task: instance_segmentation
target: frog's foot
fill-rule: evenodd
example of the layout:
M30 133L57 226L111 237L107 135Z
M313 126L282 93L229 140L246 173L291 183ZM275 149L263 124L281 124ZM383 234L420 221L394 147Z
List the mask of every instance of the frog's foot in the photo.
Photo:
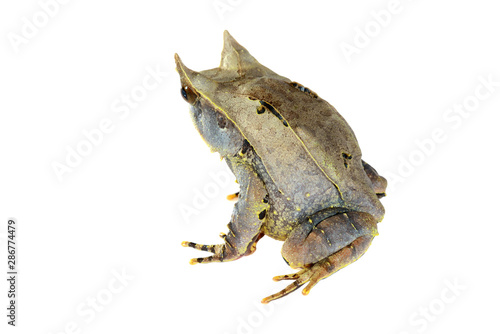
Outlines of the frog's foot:
M293 274L277 276L273 278L274 281L289 280L296 280L284 289L263 299L261 303L268 303L273 300L283 297L296 290L306 283L308 283L302 291L302 295L308 295L311 289L321 280L329 276L360 258L367 250L374 236L362 236L353 241L352 243L333 254L307 268L303 269L298 272Z
M238 243L236 239L230 237L236 234L230 231L230 236L229 236L221 232L219 236L226 242L223 244L207 245L184 241L180 244L184 247L190 247L198 250L211 252L215 255L201 258L194 258L190 260L190 264L220 262L232 261L251 254L255 252L257 243L264 235L264 233L259 233L247 243ZM237 245L238 247L234 247L233 244Z
M220 262L227 261L235 259L230 256L226 249L227 249L226 244L207 245L190 242L184 241L180 244L184 247L190 247L198 250L211 252L215 254L214 255L206 257L195 258L191 259L189 263L193 265L199 263L203 263Z
M269 303L271 301L285 296L296 290L306 283L311 279L312 273L311 269L301 269L298 273L277 276L273 277L273 281L290 280L296 280L291 284L284 289L276 293L264 298L261 302L265 304Z

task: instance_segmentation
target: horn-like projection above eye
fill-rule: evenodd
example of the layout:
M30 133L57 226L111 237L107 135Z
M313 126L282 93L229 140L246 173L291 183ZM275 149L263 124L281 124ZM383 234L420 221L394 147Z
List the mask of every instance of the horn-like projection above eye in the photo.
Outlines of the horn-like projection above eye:
M194 94L198 95L198 92L204 94L215 91L217 87L217 82L211 79L199 72L194 71L186 67L178 55L179 54L175 54L176 69L180 76L181 82L181 86L185 92L191 91L191 95Z
M238 43L230 34L227 30L224 33L224 46L222 51L219 69L223 71L233 72L239 77L243 76L248 77L258 77L262 76L277 77L281 78L280 76L258 62L248 51L248 50Z
M246 71L250 68L255 67L260 65L254 57L230 35L227 29L224 33L224 45L221 56L220 68L224 70L238 70L242 72Z

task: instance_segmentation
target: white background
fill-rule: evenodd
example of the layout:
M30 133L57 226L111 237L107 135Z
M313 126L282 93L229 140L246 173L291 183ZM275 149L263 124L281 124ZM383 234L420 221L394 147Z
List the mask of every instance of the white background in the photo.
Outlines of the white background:
M498 332L499 301L498 240L500 234L498 162L500 89L499 7L492 1L400 1L397 11L381 27L372 14L392 8L389 1L151 1L68 1L44 23L40 2L24 0L0 4L1 48L0 77L0 174L1 268L5 269L7 218L17 218L19 271L18 326L15 330L6 325L7 285L3 277L0 285L1 333L275 333L441 333ZM260 299L283 288L287 282L273 283L272 276L293 272L280 257L281 242L264 237L254 255L231 263L190 266L188 260L205 254L179 246L185 240L209 244L219 242L218 233L226 230L233 204L224 198L238 187L233 181L216 184L209 173L228 174L224 163L206 147L191 123L174 68L173 54L179 53L186 65L198 71L218 66L225 28L264 65L311 88L337 108L355 131L366 160L391 180L391 188L383 202L387 214L369 251L362 259L318 284L306 298L298 291L262 309L258 307ZM72 171L58 179L52 164L64 164L69 150L86 140L83 132L96 129L104 118L113 121L113 128ZM115 112L124 94L137 93L150 68L166 73L159 84L125 116ZM16 46L12 36L21 37L27 23L38 19L39 28ZM448 109L469 103L466 118ZM348 58L341 50L348 43L358 50ZM113 278L122 270L128 277L124 284ZM481 83L481 77L497 83L488 90ZM428 144L434 132L440 132L440 143ZM370 28L367 42L358 32ZM88 304L95 297L97 312ZM417 143L428 143L424 153ZM180 214L187 207L197 212ZM226 4L224 13L214 8Z

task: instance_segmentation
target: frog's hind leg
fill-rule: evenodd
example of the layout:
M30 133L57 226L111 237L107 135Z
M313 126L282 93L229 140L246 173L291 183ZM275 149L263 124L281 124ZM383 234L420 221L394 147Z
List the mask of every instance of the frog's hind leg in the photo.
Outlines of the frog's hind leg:
M380 176L376 170L371 166L369 164L362 160L362 164L365 172L369 178L371 182L373 190L374 190L378 198L384 197L386 195L387 181L384 177Z
M349 212L332 216L315 225L311 223L298 226L291 234L283 246L282 253L283 257L292 268L301 268L299 272L292 274L273 277L274 281L289 280L294 280L294 282L279 292L264 298L261 302L266 303L284 296L296 290L308 282L308 285L301 291L304 295L308 294L313 286L323 279L359 259L366 251L377 234L376 221L370 214L359 212Z

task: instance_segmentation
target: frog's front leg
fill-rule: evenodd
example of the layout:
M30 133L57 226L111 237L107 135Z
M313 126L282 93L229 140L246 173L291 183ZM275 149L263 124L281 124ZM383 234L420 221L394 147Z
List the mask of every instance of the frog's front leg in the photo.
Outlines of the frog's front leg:
M307 295L313 286L317 284L320 280L329 276L360 258L368 248L372 240L377 234L377 223L374 217L367 213L359 212L346 212L329 217L316 224L310 219L308 223L304 223L295 228L285 242L282 249L283 259L293 268L303 269L294 274L277 276L272 279L276 281L285 280L296 280L281 291L263 299L262 303L266 303L284 296L296 290L306 283L310 283L303 289L302 294Z
M265 218L267 209L269 205L265 199L267 192L263 183L250 165L237 161L228 162L232 168L240 185L240 191L238 195L238 202L235 204L230 223L228 225L229 233L220 235L224 240L224 244L210 245L206 245L183 241L182 246L194 248L200 250L212 252L214 255L208 257L191 259L190 264L231 261L249 255L255 251L257 241L263 236L260 230L262 223Z

